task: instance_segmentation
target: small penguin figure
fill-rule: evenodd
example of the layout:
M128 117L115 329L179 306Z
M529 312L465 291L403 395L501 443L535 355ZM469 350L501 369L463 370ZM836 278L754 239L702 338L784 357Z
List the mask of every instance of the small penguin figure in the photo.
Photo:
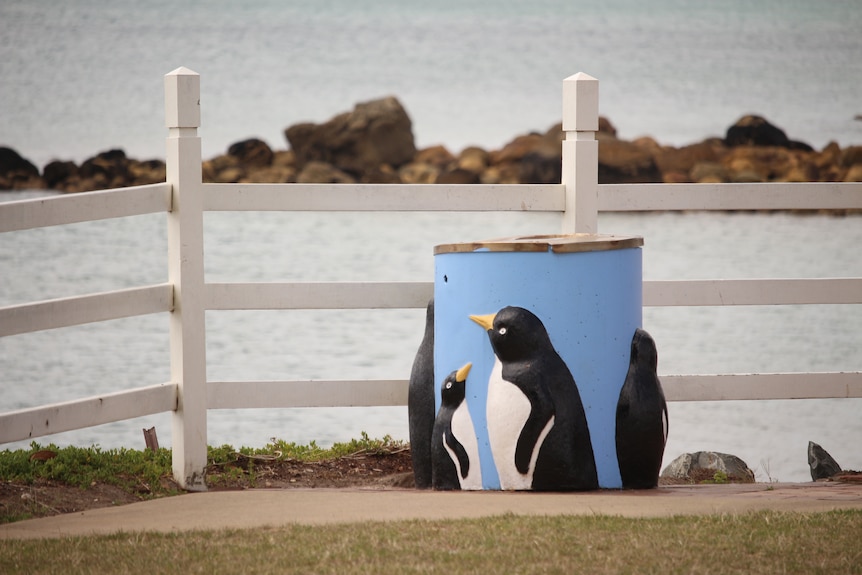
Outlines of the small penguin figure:
M434 423L431 446L432 462L432 487L438 490L473 490L482 488L477 439L466 401L466 379L473 364L469 363L458 370L451 372L441 384L441 406Z
M657 372L657 350L654 340L645 330L637 328L631 343L630 365L619 396L616 414L616 450L623 489L647 489L656 487L668 434L668 415L666 402Z
M424 335L414 360L409 381L408 394L408 416L409 436L415 485L419 489L428 489L432 485L431 437L434 425L435 413L434 378L434 301L432 297L427 306Z
M524 308L508 306L491 315L469 317L487 331L496 359L488 384L487 411L487 426L491 450L499 476L501 488L505 490L589 490L598 488L597 471L586 416L574 378L565 363L554 348L546 329L539 318Z

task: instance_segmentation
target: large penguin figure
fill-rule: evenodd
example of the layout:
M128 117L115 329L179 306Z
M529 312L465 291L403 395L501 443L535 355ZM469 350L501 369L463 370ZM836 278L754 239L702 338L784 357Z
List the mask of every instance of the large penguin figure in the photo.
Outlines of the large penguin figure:
M635 330L631 345L630 365L619 396L616 414L616 450L623 489L649 489L657 486L663 455L668 433L668 415L666 402L657 373L657 350L654 340L644 329Z
M408 394L408 426L415 485L420 489L429 489L432 483L431 438L434 425L435 413L434 374L434 303L433 298L428 304L426 311L426 321L424 335L414 360L409 381Z
M495 314L469 317L486 329L496 358L488 384L487 411L487 424L490 446L499 477L501 489L508 490L526 489L564 491L598 489L598 481L594 455L584 410L576 383L565 363L556 351L541 320L530 311L519 307L505 307Z
M441 388L441 406L434 423L431 445L432 463L432 487L438 490L473 490L482 489L482 483L477 440L474 428L465 399L466 395L466 379L473 364L468 363L458 370L450 373L443 382Z

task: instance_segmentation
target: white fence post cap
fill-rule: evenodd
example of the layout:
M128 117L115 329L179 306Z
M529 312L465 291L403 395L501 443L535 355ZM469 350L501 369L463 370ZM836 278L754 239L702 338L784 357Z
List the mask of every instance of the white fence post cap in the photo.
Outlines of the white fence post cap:
M597 79L583 72L579 72L563 80L563 93L562 97L563 113L563 131L598 131L598 87L599 83Z
M196 128L200 126L200 74L184 67L180 67L165 75L165 120L167 128Z

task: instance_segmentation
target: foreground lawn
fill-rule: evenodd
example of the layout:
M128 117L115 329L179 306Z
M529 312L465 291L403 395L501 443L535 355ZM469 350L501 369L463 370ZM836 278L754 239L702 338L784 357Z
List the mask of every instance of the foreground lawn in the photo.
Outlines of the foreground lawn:
M764 512L748 515L629 519L602 516L541 518L506 516L471 520L398 522L167 534L126 533L108 536L26 541L0 541L0 573L141 573L447 573L656 573L664 575L675 573L862 573L862 511L844 511L810 514Z

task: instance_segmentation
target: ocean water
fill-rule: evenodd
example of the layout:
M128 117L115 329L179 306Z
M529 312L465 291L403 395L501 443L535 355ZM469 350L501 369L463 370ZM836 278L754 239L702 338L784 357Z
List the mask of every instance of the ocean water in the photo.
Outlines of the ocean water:
M164 158L163 75L182 65L201 73L203 157L223 154L232 142L258 136L279 150L288 147L282 130L301 121L324 121L359 102L392 94L398 97L411 117L418 146L442 144L455 152L473 143L494 150L521 133L546 129L561 119L561 80L581 70L600 80L600 113L610 118L624 139L649 134L664 144L681 145L723 134L742 114L760 113L793 137L819 148L834 140L843 146L862 143L862 122L852 119L861 112L862 76L862 11L857 0L791 1L784 0L693 2L681 0L536 0L532 2L463 0L374 0L360 3L347 0L229 2L225 0L154 0L143 3L130 0L3 0L0 9L0 144L12 147L41 167L53 158L79 161L117 146L138 159Z
M205 214L207 282L330 281L426 281L433 277L433 245L514 234L550 233L558 230L558 215L547 214L248 213ZM210 381L245 380L407 378L424 329L424 310L274 311L207 311L207 374ZM862 226L855 217L695 213L600 216L601 232L643 235L645 279L690 279L720 277L862 277L862 260L846 247L862 244ZM862 306L745 306L722 308L645 308L644 326L658 342L660 374L820 371L858 371L862 365ZM0 412L165 382L169 379L168 319L166 313L0 338ZM816 400L671 403L666 463L684 452L710 449L736 454L749 463L761 480L808 481L806 442L817 441L847 468L862 467L858 446L862 438L862 400ZM0 306L167 281L165 217L149 215L4 234L0 249ZM406 407L216 410L208 412L208 443L262 446L272 437L301 442L347 441L365 431L374 436L408 437ZM156 426L162 446L170 446L170 415L162 414L40 438L43 443L143 448L142 428ZM39 196L39 192L16 192L3 197L13 199ZM29 442L15 442L2 448L25 447Z

